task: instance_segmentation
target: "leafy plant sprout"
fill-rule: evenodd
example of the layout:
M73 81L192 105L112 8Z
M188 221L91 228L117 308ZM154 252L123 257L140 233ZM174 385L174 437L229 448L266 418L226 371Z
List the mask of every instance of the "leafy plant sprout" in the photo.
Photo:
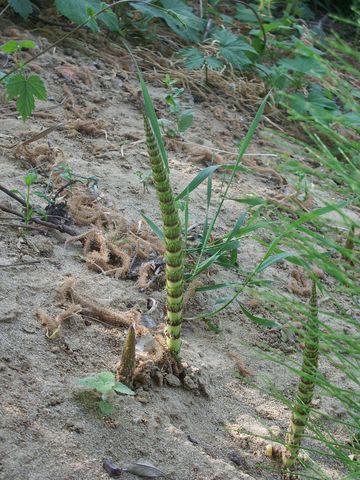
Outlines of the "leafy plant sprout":
M194 119L194 114L191 109L183 110L181 109L180 98L184 92L184 88L179 88L175 86L177 80L172 80L169 74L166 74L163 82L167 90L165 97L165 102L169 107L170 111L175 117L175 121L173 121L163 118L158 121L164 131L165 135L172 137L179 136L191 127Z
M92 376L76 379L74 383L78 386L88 390L93 390L100 395L99 408L104 415L112 414L114 410L114 405L112 405L111 400L114 392L125 395L136 395L133 391L121 382L116 381L114 372L104 371Z
M46 101L47 97L45 86L43 80L37 75L27 75L25 72L25 67L19 60L19 53L25 49L32 49L36 48L36 44L30 40L23 40L19 41L15 40L11 40L0 46L0 49L5 53L12 56L13 60L19 67L20 73L7 76L0 73L0 81L3 79L7 96L9 100L16 100L16 106L24 122L31 114L35 107L35 98Z

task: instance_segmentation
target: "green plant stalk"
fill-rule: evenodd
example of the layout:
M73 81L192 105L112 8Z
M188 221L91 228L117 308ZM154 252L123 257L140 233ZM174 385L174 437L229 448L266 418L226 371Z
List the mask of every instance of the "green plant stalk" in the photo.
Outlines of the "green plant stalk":
M310 410L310 406L313 396L316 377L318 368L319 346L319 326L317 302L316 283L313 281L310 303L310 314L305 329L305 347L303 353L303 361L301 370L298 391L293 404L293 411L288 432L285 439L285 448L282 455L283 465L287 468L291 468L297 460L305 427L308 421Z
M147 147L156 190L161 212L163 224L165 243L165 252L166 296L166 308L167 310L165 334L167 339L167 345L171 353L176 357L179 355L181 346L181 326L183 318L184 263L184 248L181 229L181 224L178 209L171 186L169 177L169 173L165 166L155 137L147 116L144 114L144 123Z

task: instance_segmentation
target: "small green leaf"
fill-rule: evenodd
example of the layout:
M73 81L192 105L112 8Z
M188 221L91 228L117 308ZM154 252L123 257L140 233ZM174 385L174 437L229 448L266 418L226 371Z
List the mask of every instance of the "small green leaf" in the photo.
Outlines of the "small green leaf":
M192 125L194 118L194 114L192 110L187 110L182 113L178 122L178 128L179 132L183 133L184 132Z
M83 387L90 389L94 389L98 392L104 394L111 392L114 388L115 384L115 378L114 373L105 371L98 374L90 377L86 377L82 379L76 379L76 384Z
M24 177L24 181L26 186L31 186L35 181L36 183L37 178L37 174L32 172L30 172Z
M21 74L10 77L9 81L6 85L6 89L9 100L17 99L16 106L23 120L26 120L32 113L35 107L35 97L41 100L46 100L47 96L44 84L41 78L36 75L32 75L28 77Z
M14 11L24 18L26 19L32 12L33 8L32 4L30 0L8 0L8 4L12 7Z
M100 410L103 415L108 415L114 412L114 408L115 407L108 402L104 400L100 400L99 405Z
M18 46L22 49L32 49L37 47L36 43L34 41L30 40L23 40L19 42L18 41Z
M15 53L18 47L18 42L15 40L11 40L0 46L0 50L7 54L10 54Z
M126 395L135 395L135 392L122 383L121 382L117 382L116 381L115 386L113 389L117 392Z

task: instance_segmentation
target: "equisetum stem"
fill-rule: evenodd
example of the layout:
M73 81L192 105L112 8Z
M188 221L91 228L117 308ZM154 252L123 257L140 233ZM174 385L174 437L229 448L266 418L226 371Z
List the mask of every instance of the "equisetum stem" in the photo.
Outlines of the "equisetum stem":
M298 389L294 402L292 415L289 429L285 439L285 448L283 454L283 463L286 468L291 468L297 460L305 427L308 421L310 410L310 404L312 400L315 384L315 379L318 368L319 344L319 325L317 303L316 283L313 280L312 291L310 301L310 313L309 318L305 327L305 345L303 353L303 360Z
M167 345L171 353L176 357L179 355L181 344L180 336L183 316L184 260L184 251L181 228L181 224L179 216L178 209L171 187L168 170L165 167L157 142L148 119L144 114L144 122L147 147L154 181L162 217L165 242L165 252L166 296L166 308L167 310L165 334L167 339Z

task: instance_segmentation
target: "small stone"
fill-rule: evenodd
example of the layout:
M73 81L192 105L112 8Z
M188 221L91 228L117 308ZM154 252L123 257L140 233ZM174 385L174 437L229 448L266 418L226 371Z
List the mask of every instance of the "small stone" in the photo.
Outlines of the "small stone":
M139 389L137 393L136 398L140 403L145 404L149 402L150 398L149 392L144 391L143 389Z
M160 371L156 371L154 376L154 380L157 386L162 387L164 382L164 378L162 373Z
M30 334L34 334L36 333L36 329L33 325L29 324L27 325L23 325L22 330L27 333Z
M197 385L191 377L187 375L187 376L184 377L183 382L184 387L190 390L197 390L198 386Z
M240 467L245 468L247 467L247 464L245 460L236 452L231 452L228 454L228 458L234 463L238 466L242 466Z
M167 373L169 374L166 374L165 379L166 383L170 386L175 387L180 387L181 385L181 381L175 375L171 374Z
M52 242L47 238L41 235L36 235L29 240L30 245L37 251L40 255L50 257L53 253L54 246Z
M83 426L78 423L69 421L64 425L65 429L71 432L82 434L80 433L84 433L84 429Z
M17 317L19 313L19 311L15 308L11 306L1 305L0 303L0 322L6 323L10 323L14 321Z

